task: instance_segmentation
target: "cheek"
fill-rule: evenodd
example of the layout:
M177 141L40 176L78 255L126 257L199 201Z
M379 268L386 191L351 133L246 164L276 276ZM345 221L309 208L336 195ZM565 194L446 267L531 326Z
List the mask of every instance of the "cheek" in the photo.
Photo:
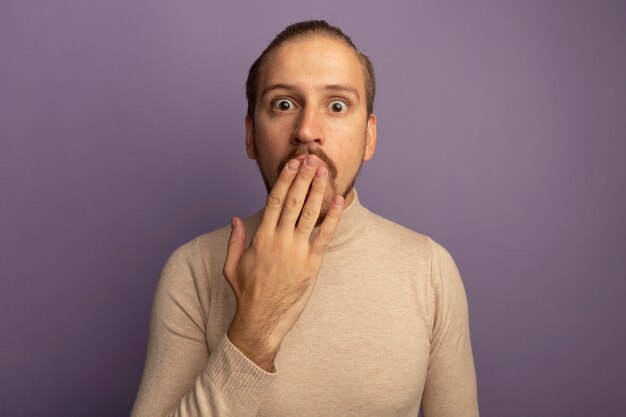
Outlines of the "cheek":
M362 161L366 141L364 131L360 129L348 128L343 127L333 131L332 140L332 144L328 143L333 149L333 153L337 158L336 163L341 166L352 168L355 166L359 166Z
M264 127L255 131L255 139L257 146L258 150L265 156L269 156L275 153L284 145L284 140L282 140L277 131L268 127Z
M331 118L326 127L326 134L338 139L344 141L352 136L353 136L353 130L350 125L341 119L340 118L334 119Z
M284 119L277 119L265 120L257 126L256 135L258 145L263 145L272 148L276 148L285 147L289 145L291 133L293 129L290 125L289 120Z
M275 135L265 129L266 130L259 130L255 132L255 141L256 145L257 161L268 179L272 182L274 182L278 174L277 169L280 163L289 152L288 141L287 144Z
M360 119L353 115L352 114L348 120L337 119L330 122L328 126L328 137L332 138L337 145L342 147L344 151L353 152L357 149L360 151L364 147L367 128L365 124Z

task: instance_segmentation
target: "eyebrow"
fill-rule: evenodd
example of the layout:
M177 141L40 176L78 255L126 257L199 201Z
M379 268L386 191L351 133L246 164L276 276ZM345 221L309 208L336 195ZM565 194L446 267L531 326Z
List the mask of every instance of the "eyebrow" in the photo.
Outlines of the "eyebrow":
M332 91L347 92L357 97L357 101L360 101L360 95L358 90L352 87L346 85L340 84L332 84L322 87L326 91ZM261 91L260 97L262 98L270 92L274 90L282 89L285 90L294 91L298 90L294 85L282 83L276 83L268 86Z
M338 84L331 84L333 85L328 85L323 88L327 91L336 91L347 92L352 94L356 97L359 102L360 100L360 95L357 89L354 88L349 86Z

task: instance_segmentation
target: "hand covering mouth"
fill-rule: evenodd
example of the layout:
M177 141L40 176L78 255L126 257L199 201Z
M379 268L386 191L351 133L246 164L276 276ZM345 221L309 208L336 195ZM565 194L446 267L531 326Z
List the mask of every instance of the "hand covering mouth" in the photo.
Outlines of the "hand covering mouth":
M290 160L295 159L302 163L308 154L314 155L318 157L323 165L328 169L329 177L332 181L335 181L337 176L337 169L335 164L330 158L322 149L318 148L312 148L310 149L295 149L288 154L280 163L277 170L278 174L281 172L284 167Z

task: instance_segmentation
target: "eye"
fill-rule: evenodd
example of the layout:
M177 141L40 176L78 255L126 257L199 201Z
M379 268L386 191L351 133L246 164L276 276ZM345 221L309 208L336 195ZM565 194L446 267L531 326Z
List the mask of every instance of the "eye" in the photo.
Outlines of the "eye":
M329 103L328 107L331 112L336 113L341 113L345 112L348 108L348 104L343 100L334 100Z
M272 105L275 110L282 111L288 111L293 109L296 107L295 103L291 100L286 98L282 98L275 101L274 101Z

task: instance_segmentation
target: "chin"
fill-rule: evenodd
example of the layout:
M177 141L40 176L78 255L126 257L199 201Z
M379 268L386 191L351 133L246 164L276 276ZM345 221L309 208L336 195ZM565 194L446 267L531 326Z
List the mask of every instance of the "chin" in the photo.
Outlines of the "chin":
M320 209L320 213L316 222L315 226L318 227L324 220L325 219L331 204L332 204L332 200L334 197L334 195L329 195L328 190L327 191L322 202L322 205Z

